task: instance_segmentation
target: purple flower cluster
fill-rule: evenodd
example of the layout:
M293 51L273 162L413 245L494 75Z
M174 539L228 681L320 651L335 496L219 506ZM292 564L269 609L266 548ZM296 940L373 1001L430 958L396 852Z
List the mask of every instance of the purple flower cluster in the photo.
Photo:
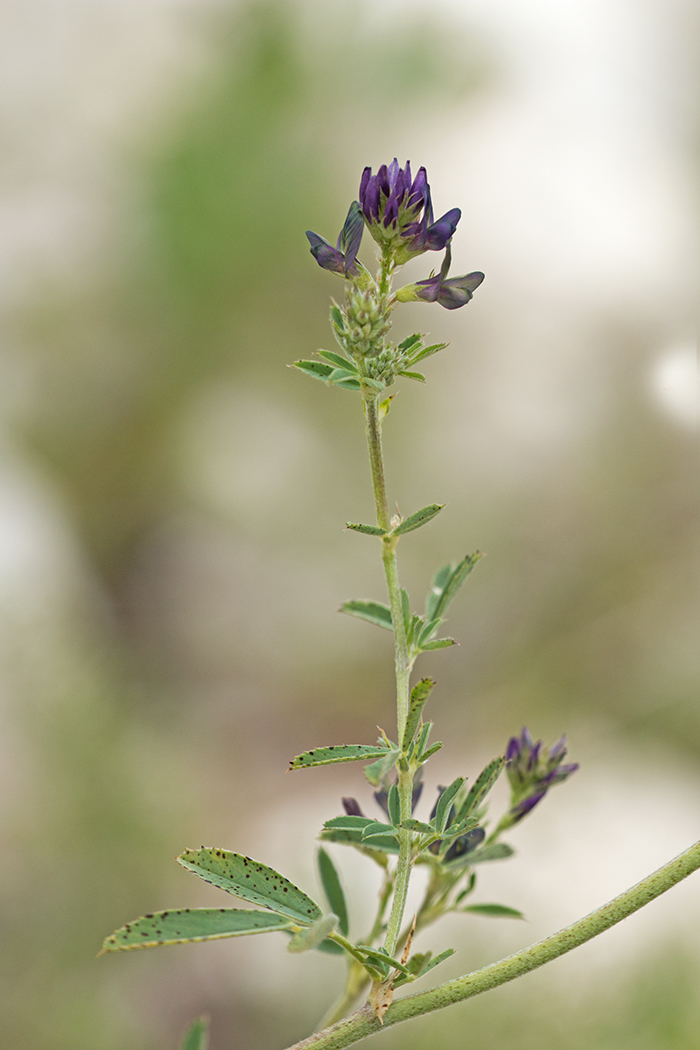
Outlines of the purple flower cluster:
M508 814L508 826L518 822L538 804L550 788L564 781L579 768L578 763L562 764L567 753L566 740L564 736L549 749L543 746L542 741L534 742L527 728L523 727L520 737L510 738L506 753L506 770L511 786L511 807Z
M306 232L311 252L320 266L344 278L362 282L370 277L357 259L365 223L374 240L388 252L390 264L397 267L428 251L447 251L439 273L399 289L395 294L398 302L422 301L437 302L448 310L458 309L471 300L474 291L485 278L480 271L448 279L451 258L450 243L461 217L461 210L454 207L435 221L426 169L421 167L414 179L408 160L404 168L395 157L391 164L381 166L374 175L370 166L363 170L359 191L359 200L352 203L335 247L323 237L311 231Z
M451 209L435 222L426 170L422 166L413 180L409 161L402 169L395 157L390 166L382 165L374 176L371 167L365 167L360 183L359 204L372 237L381 245L388 244L394 248L394 260L398 266L416 256L430 250L440 251L448 244L461 217L461 211L457 208Z

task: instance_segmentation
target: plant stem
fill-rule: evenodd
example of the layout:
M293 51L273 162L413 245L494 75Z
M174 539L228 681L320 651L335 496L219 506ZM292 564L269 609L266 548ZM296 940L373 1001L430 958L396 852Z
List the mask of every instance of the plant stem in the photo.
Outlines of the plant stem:
M397 699L397 740L401 742L408 713L410 669L395 548L398 539L381 538L382 553L393 626ZM363 394L367 424L367 436L372 475L378 525L387 530L391 528L383 461L377 394L366 389ZM394 893L384 946L387 952L393 956L399 936L407 895L411 869L412 836L410 831L401 829L397 832L399 843L399 854L395 878ZM398 780L401 820L407 820L411 814L412 777L409 771L399 769Z
M399 742L402 737L408 711L408 690L410 670L395 549L398 538L389 540L382 538L382 556L392 617L395 646L395 661L397 692L397 731ZM378 526L388 531L391 526L384 470L378 407L378 396L373 390L363 391L367 428L367 437L375 500Z
M405 997L393 1003L384 1016L382 1025L367 1006L329 1028L295 1044L287 1050L341 1050L368 1036L397 1023L461 1002L521 976L581 945L632 914L700 868L700 841L631 888L587 916L546 939L500 961L424 992Z

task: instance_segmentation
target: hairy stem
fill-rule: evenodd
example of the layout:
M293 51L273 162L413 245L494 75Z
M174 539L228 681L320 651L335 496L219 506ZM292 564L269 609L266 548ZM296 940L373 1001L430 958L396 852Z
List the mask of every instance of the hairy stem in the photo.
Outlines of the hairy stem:
M394 956L397 948L406 902L412 866L412 832L401 829L398 833L399 839L399 855L396 871L393 902L386 933L384 946L389 955ZM398 783L400 800L401 821L407 820L411 815L411 809L413 782L410 772L400 770Z
M383 537L381 541L383 561L393 625L397 698L397 727L398 741L402 739L408 712L410 667L401 598L396 555L396 539L388 540ZM383 461L377 394L366 389L363 393L367 426L367 436L375 499L378 525L387 530L391 528ZM412 835L408 830L398 830L399 854L396 873L394 894L384 947L393 956L397 944L407 896L411 867ZM401 820L406 820L411 814L412 779L409 773L400 770L398 784L401 802Z
M295 1044L288 1050L340 1050L387 1027L468 999L521 976L581 945L632 914L700 868L700 841L631 888L587 916L549 937L500 961L424 992L405 997L393 1003L383 1018L383 1027L367 1006L329 1028Z

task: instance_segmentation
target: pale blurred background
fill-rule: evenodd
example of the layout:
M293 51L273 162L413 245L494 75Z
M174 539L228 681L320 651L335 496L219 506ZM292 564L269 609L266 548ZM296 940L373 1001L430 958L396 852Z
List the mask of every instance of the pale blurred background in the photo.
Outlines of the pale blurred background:
M274 1050L308 1034L342 984L342 963L325 955L289 956L277 935L94 959L105 933L156 908L230 903L172 862L184 846L221 845L257 856L318 894L312 861L316 832L348 793L370 801L359 767L285 775L292 754L323 743L369 740L392 721L390 636L334 613L344 598L384 596L375 544L341 527L373 513L358 398L314 383L284 366L330 341L326 305L341 285L315 265L302 232L309 227L334 240L364 168L397 158L428 166L437 214L461 206L453 273L483 268L488 278L466 310L410 304L396 318L402 336L420 327L453 345L426 365L427 387L404 382L384 431L392 497L406 513L436 499L449 505L437 521L401 543L401 571L417 606L436 567L477 547L487 553L456 604L449 628L462 645L422 663L439 680L431 711L450 746L430 764L427 796L459 772L473 777L523 723L550 742L565 730L581 770L510 836L519 858L483 871L475 898L524 909L528 924L463 917L424 935L422 948L459 947L443 979L515 950L589 911L695 841L700 826L698 589L697 378L690 309L695 273L695 6L688 0L280 0L5 0L0 7L0 291L3 319L0 359L0 753L2 1046L16 1050L168 1050L200 1011L212 1014L212 1050ZM700 880L698 875L603 938L514 985L380 1037L384 1046L531 1050L689 1050L700 1047ZM374 872L338 850L355 915L366 916L374 901Z

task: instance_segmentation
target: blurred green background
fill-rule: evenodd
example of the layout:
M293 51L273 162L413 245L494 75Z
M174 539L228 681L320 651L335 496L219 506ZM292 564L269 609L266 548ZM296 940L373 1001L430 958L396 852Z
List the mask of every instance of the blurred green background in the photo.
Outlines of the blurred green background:
M358 399L284 367L328 342L327 303L341 285L309 256L305 228L335 239L364 167L397 158L428 167L437 214L461 206L453 272L484 269L488 279L465 311L412 303L396 316L401 336L419 328L453 345L427 364L428 386L403 383L384 431L391 495L405 513L434 500L449 503L439 520L401 544L401 572L417 605L437 566L478 547L487 553L457 604L449 627L462 644L423 663L438 680L432 712L448 748L430 764L427 794L459 772L472 777L523 723L550 742L565 730L581 771L511 836L520 857L481 876L480 897L524 909L528 925L473 918L426 935L424 948L459 947L443 976L456 975L552 932L637 880L697 838L700 740L698 632L698 505L694 352L688 340L692 279L689 5L447 1L434 3L298 0L251 2L35 0L3 4L0 194L3 343L0 352L0 811L4 862L0 869L0 1030L7 1050L167 1050L199 1012L212 1014L212 1050L281 1048L311 1031L342 982L342 964L327 957L290 957L275 936L94 959L104 935L144 911L222 901L172 862L184 846L221 845L260 857L315 893L314 838L342 795L370 796L353 767L284 776L295 752L341 739L367 741L393 720L389 636L333 612L346 597L383 597L375 545L341 527L373 513ZM515 985L381 1037L384 1045L587 1050L689 1050L700 1046L698 882L694 878L619 929ZM361 859L339 855L356 915L369 914L376 886Z

